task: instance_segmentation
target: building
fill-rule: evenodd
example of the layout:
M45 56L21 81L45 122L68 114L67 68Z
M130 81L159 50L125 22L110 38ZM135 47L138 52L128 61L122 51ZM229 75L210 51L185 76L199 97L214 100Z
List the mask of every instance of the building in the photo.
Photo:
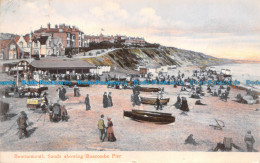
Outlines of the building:
M145 41L144 38L134 37L129 37L125 39L124 44L124 45L129 46L144 46L145 45Z
M52 58L45 58L47 59L36 60L32 61L31 66L33 67L33 71L39 71L37 70L46 71L52 74L60 74L79 73L89 73L91 69L96 69L96 67L95 65L82 60L76 59L70 59Z
M55 28L51 28L51 24L49 23L47 26L47 28L42 28L42 27L39 29L34 31L33 35L38 37L41 36L51 36L52 39L57 38L61 38L63 47L66 48L75 47L73 48L82 47L84 46L83 38L84 40L84 33L74 26L71 27L64 24L56 25L55 24Z
M128 46L144 46L145 44L145 40L144 38L136 37L128 37L123 35L119 35L113 36L114 35L108 36L110 35L103 35L101 32L101 34L97 36L91 35L85 35L84 40L84 44L86 48L89 44L90 43L99 43L104 41L108 41L112 43L120 44Z
M0 33L0 40L9 40L13 39L18 36L18 35L10 33Z
M28 43L30 46L29 51L33 52L32 53L32 57L37 57L41 58L49 56L59 56L64 55L65 49L64 51L64 47L62 43L62 39L58 37L54 38L53 38L50 36L36 36L34 35L32 39L32 44L31 41ZM30 44L31 42L31 46Z
M85 35L84 38L85 47L86 47L90 44L88 43L100 43L104 41L107 41L113 43L115 42L114 37L115 36L110 35L112 36L104 35L101 33L101 34L97 36L91 35Z
M10 40L0 40L0 59L5 60L19 59L20 58L19 53L20 55L20 49L15 40L16 39L12 39Z
M29 36L19 36L19 39L16 41L18 42L16 42L20 49L19 53L21 53L18 55L22 57L20 58L29 58L30 52L31 51L30 38Z
M62 39L59 37L54 38L52 40L53 54L53 55L57 56L61 56L65 55L65 51L64 50L63 51L64 47L62 43Z
M30 70L30 66L31 67L29 63L27 61L23 60L20 60L22 61L18 61L9 63L4 63L2 67L2 72L7 73L10 75L12 75L17 74L17 70L18 72L19 73L21 77L25 77L24 76L26 73L27 75Z

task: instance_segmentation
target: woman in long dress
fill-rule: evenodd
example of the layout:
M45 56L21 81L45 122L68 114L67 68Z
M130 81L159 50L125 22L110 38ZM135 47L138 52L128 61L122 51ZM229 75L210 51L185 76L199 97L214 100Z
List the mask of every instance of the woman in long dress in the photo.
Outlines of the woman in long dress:
M113 106L112 95L111 94L113 93L109 92L108 97L108 107L112 107Z
M106 108L108 107L108 97L106 92L104 92L103 99L103 107Z
M91 109L89 97L89 95L87 94L85 99L86 109L87 111Z
M107 140L111 142L117 141L116 140L116 138L114 134L113 128L113 124L110 117L109 119L108 117L107 130Z

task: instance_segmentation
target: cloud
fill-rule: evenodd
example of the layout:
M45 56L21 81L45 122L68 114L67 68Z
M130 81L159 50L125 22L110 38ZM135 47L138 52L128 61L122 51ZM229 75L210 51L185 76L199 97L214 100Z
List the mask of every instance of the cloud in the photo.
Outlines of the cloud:
M140 24L146 25L150 28L154 28L163 27L166 25L165 21L159 16L157 15L155 10L152 8L143 8L139 11L138 15L135 16L139 17L137 19Z
M111 2L110 4L108 1L106 1L100 6L98 6L91 9L90 10L91 15L95 17L95 19L99 21L101 20L106 22L111 21L115 21L124 20L128 18L128 16L129 16L127 11L121 8L119 4Z
M201 51L216 56L221 56L228 51L230 57L238 57L238 55L248 56L252 54L256 55L260 55L260 38L260 21L260 6L258 0L233 0L229 1L223 0L213 1L201 0L197 0L196 3L192 0L145 0L141 1L133 0L119 1L121 0L94 0L96 1L88 0L50 0L46 1L34 0L9 0L7 1L1 1L1 23L0 28L1 32L6 32L24 34L37 29L42 25L46 27L47 23L56 24L64 23L77 26L87 34L99 34L101 27L105 29L104 34L122 34L134 36L144 36L147 41L159 43L170 46L174 46L186 49ZM247 50L251 54L246 54Z

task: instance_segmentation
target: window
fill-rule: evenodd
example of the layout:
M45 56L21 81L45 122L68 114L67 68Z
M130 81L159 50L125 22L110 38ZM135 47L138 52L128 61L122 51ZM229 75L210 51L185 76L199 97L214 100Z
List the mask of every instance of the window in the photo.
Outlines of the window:
M20 47L23 47L23 42L21 40L19 43Z
M49 41L49 47L51 47L52 43L53 42Z
M15 50L16 48L15 44L11 44L10 46L10 50Z
M38 50L34 50L33 52L36 56L37 54L38 56L39 52Z
M9 54L9 59L13 59L13 55L10 51Z
M34 45L36 47L38 47L38 42L35 42Z
M71 37L70 36L70 33L67 33L67 38Z
M67 41L67 46L70 46L70 41Z
M53 33L50 33L50 36L53 37Z
M30 48L31 44L31 42L28 42L27 44L27 48Z

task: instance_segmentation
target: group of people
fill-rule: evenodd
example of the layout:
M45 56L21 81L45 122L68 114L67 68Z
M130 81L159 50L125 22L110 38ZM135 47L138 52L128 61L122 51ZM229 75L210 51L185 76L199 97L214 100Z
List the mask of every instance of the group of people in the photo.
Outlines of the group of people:
M64 95L66 95L66 90L62 85L61 89L60 87L55 91L58 91L59 99L63 101L64 101L68 98Z
M181 110L184 111L188 112L189 110L188 102L186 98L184 97L180 97L180 95L178 95L177 98L177 100L175 104L174 104L176 108Z
M103 107L106 108L114 106L113 105L112 97L112 93L110 91L107 95L107 92L104 92L103 99Z
M210 93L213 95L211 96L216 96L220 97L221 100L226 101L227 101L229 94L229 90L230 92L231 88L230 86L227 86L225 89L221 84L218 89L212 89L210 85L209 85L207 89L209 94Z
M136 93L131 96L131 100L133 107L137 105L138 106L140 106L141 102L139 95L139 93Z
M60 120L64 121L68 121L69 118L67 110L65 106L66 105L59 104L59 102L57 102L57 103L49 107L49 117L51 122L58 122Z
M101 116L101 117L98 122L99 136L101 142L102 142L106 141L104 140L107 139L107 141L113 142L117 140L116 139L113 129L113 121L112 123L111 118L107 118L108 122L107 121L107 126L105 126L104 117L103 113Z

